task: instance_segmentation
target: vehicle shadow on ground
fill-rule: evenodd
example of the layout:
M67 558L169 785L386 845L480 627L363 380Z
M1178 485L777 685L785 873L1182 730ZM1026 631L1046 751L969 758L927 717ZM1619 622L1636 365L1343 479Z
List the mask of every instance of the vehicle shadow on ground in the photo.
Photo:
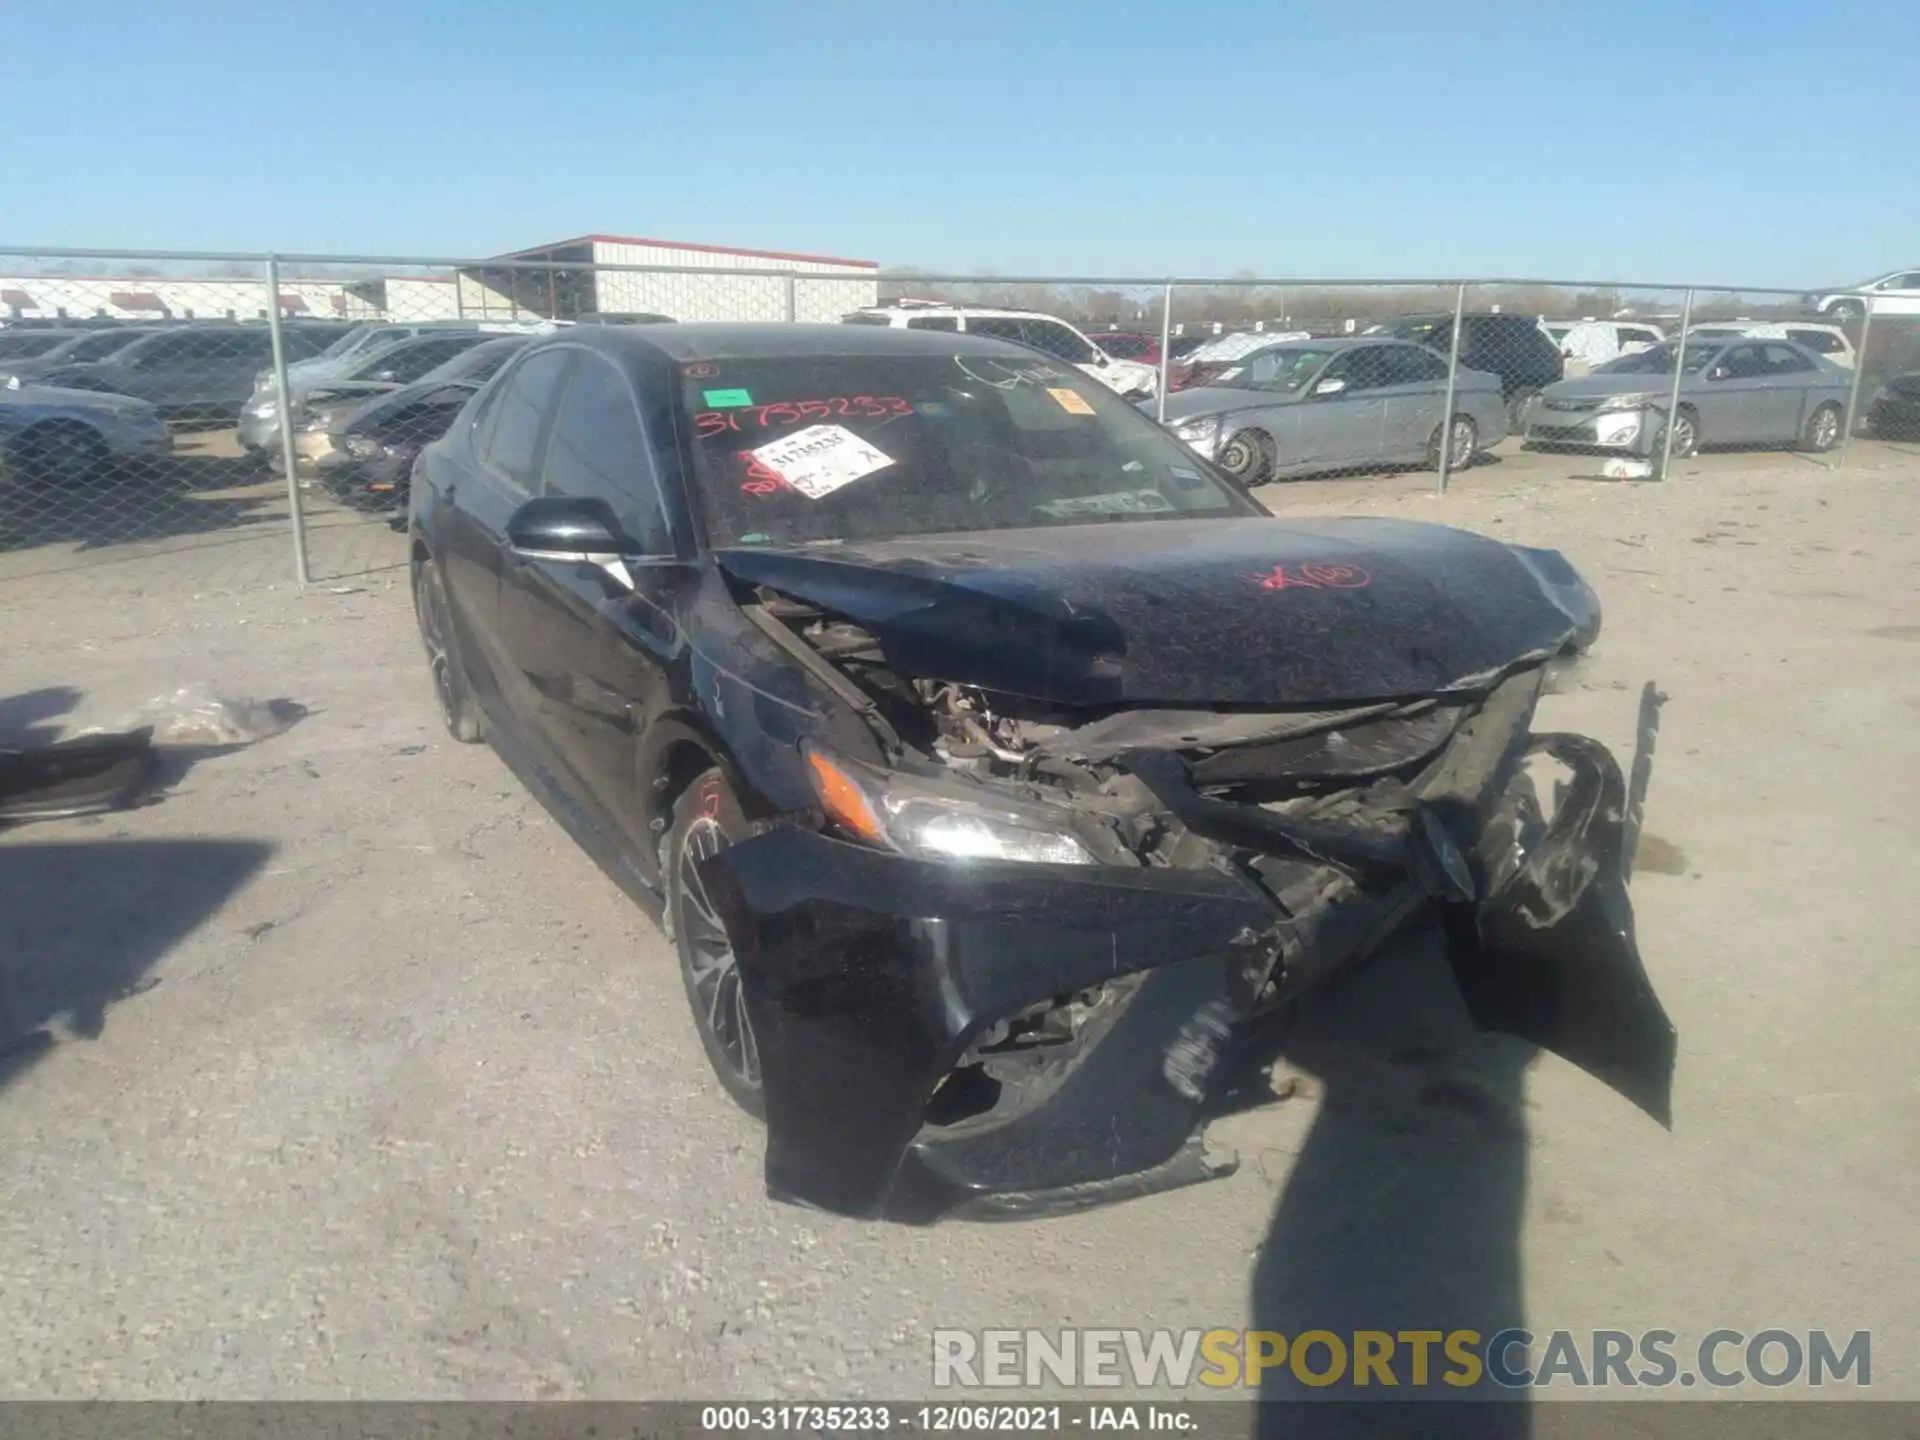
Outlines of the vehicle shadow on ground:
M264 865L274 848L267 843L239 840L125 840L25 843L10 838L0 842L0 1089L13 1082L66 1039L98 1039L113 1005L160 983L147 972L177 944L223 905Z
M1427 1385L1414 1387L1413 1347L1398 1338L1402 1331L1478 1331L1483 1339L1525 1319L1520 1249L1527 1179L1523 1073L1538 1051L1524 1042L1480 1032L1465 1013L1436 928L1415 933L1315 996L1294 1023L1239 1058L1229 1088L1228 1108L1252 1108L1295 1086L1290 1103L1318 1103L1317 1113L1292 1166L1251 1277L1250 1324L1288 1336L1290 1350L1305 1331L1331 1331L1346 1348L1344 1372L1336 1384L1310 1387L1285 1365L1265 1373L1257 1431L1261 1436L1473 1436L1485 1440L1514 1440L1532 1433L1528 1408L1486 1380L1456 1388L1441 1378L1461 1371L1437 1342L1429 1348ZM1356 1388L1351 1349L1356 1330L1395 1336L1389 1362L1399 1385ZM1326 1374L1334 1357L1318 1342L1304 1356L1307 1375Z
M252 459L182 454L112 470L85 483L21 482L0 487L0 552L57 544L76 544L84 551L136 541L172 539L216 533L286 519L285 497L272 491L240 496L219 493L259 485L261 469Z
M13 696L0 696L0 747L27 748L55 741L63 728L61 718L71 714L80 702L83 693L71 686L47 687Z

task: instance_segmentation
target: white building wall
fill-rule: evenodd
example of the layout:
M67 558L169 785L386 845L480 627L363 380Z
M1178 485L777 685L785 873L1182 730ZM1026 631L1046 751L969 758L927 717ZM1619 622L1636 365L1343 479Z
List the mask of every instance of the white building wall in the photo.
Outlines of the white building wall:
M119 277L24 275L0 276L0 297L19 291L30 303L16 306L0 298L0 318L58 319L63 308L68 319L90 319L99 316L118 320L211 319L251 320L263 317L270 303L264 280L227 278ZM345 312L345 289L340 282L283 278L281 294L299 297L305 305L290 312L312 318L337 318ZM115 303L114 296L154 296L166 309L135 307Z
M833 322L849 310L878 303L877 267L670 246L597 241L593 245L595 265L663 265L694 273L658 274L603 270L596 272L597 305L602 312L659 312L683 321L780 322L790 318L805 322ZM766 275L700 275L699 270L781 271ZM789 316L789 288L783 271L795 274Z
M381 318L391 322L421 322L458 319L461 315L459 289L452 279L429 279L414 277L388 277L385 282L386 310Z

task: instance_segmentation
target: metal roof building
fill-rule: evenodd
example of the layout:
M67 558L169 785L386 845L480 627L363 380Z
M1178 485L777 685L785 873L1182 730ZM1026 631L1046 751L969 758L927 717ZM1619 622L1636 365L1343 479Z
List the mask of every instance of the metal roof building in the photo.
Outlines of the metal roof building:
M515 266L480 264L462 269L458 277L458 313L473 319L567 319L590 313L653 313L687 321L834 321L847 311L878 302L879 262L791 252L735 248L625 236L596 234L531 247L496 257ZM671 267L673 273L618 267Z

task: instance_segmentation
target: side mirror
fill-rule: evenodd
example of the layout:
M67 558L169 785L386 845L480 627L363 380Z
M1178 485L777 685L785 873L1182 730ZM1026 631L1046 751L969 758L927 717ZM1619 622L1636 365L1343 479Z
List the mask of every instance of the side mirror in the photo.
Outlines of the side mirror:
M1714 366L1707 374L1708 381L1722 381L1729 378L1730 372L1726 366Z
M1314 388L1313 394L1317 397L1328 397L1337 395L1347 391L1348 383L1345 379L1336 377L1320 381Z
M639 548L627 535L605 501L584 498L544 497L527 501L511 514L507 527L508 544L516 554L528 558L579 562L606 559L633 552Z
M397 377L394 371L390 369L384 369L375 373L371 378L376 381L390 383L395 381Z

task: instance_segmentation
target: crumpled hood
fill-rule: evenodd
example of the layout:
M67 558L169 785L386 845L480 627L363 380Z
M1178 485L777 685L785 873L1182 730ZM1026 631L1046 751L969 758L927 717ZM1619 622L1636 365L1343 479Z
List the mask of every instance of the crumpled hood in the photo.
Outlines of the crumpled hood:
M770 588L856 621L879 637L889 665L902 675L972 684L1067 705L1154 704L1285 706L1369 701L1478 688L1503 669L1597 634L1600 610L1591 592L1558 552L1526 550L1448 527L1381 518L1287 519L1240 518L1133 522L927 536L822 548L741 547L717 552L718 567L736 580Z

